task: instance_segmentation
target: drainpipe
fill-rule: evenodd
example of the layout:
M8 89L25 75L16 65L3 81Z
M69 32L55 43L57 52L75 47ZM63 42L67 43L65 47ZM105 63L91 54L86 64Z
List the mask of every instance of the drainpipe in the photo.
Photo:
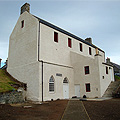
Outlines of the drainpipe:
M42 62L42 103L43 101L43 60Z
M39 55L40 43L40 23L39 21L39 25L38 38L38 62L39 60Z
M43 61L40 61L39 58L40 45L40 22L39 20L39 25L38 38L38 62L42 62L42 103L43 101Z

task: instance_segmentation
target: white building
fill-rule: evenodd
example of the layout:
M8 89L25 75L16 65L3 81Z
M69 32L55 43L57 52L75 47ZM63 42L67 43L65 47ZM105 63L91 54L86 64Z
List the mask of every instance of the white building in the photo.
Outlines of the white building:
M9 46L8 65L7 71L15 78L22 82L27 83L27 98L34 101L38 101L54 99L59 99L57 98L64 99L71 98L72 96L83 97L84 94L88 97L101 97L104 93L108 86L114 79L113 67L106 64L105 61L105 52L99 48L98 48L92 44L92 40L89 38L85 40L82 39L60 28L29 13L30 5L27 3L21 7L21 14L11 34L9 42Z

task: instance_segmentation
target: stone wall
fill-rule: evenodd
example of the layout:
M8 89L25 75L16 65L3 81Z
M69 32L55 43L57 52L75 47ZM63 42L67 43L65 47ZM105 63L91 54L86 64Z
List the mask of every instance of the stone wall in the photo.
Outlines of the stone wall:
M25 98L25 92L23 91L11 91L13 92L5 93L0 93L0 104L6 104L19 103L24 102Z

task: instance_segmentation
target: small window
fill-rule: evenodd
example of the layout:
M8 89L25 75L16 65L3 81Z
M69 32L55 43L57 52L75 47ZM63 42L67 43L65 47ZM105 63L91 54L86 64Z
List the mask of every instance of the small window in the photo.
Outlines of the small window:
M82 43L78 44L80 45L80 50L82 53Z
M54 32L54 41L57 42L58 42L58 33L56 32Z
M85 66L85 74L89 74L89 66Z
M89 46L89 55L92 55L91 48Z
M54 77L52 75L49 80L49 92L54 92Z
M63 83L68 83L68 78L66 76L63 81Z
M70 47L72 47L71 40L72 39L68 38L68 47L72 48Z
M86 92L90 92L90 83L87 83L86 86Z
M25 20L21 21L21 28L25 27L24 26L24 21Z
M106 67L106 74L108 74L108 67Z

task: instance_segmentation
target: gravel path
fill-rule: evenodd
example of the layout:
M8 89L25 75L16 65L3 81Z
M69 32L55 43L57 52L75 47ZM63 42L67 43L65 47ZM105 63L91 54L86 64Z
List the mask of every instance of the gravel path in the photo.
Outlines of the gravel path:
M62 120L90 120L88 115L86 111L82 102L83 101L75 100L70 100L66 109L63 115Z

